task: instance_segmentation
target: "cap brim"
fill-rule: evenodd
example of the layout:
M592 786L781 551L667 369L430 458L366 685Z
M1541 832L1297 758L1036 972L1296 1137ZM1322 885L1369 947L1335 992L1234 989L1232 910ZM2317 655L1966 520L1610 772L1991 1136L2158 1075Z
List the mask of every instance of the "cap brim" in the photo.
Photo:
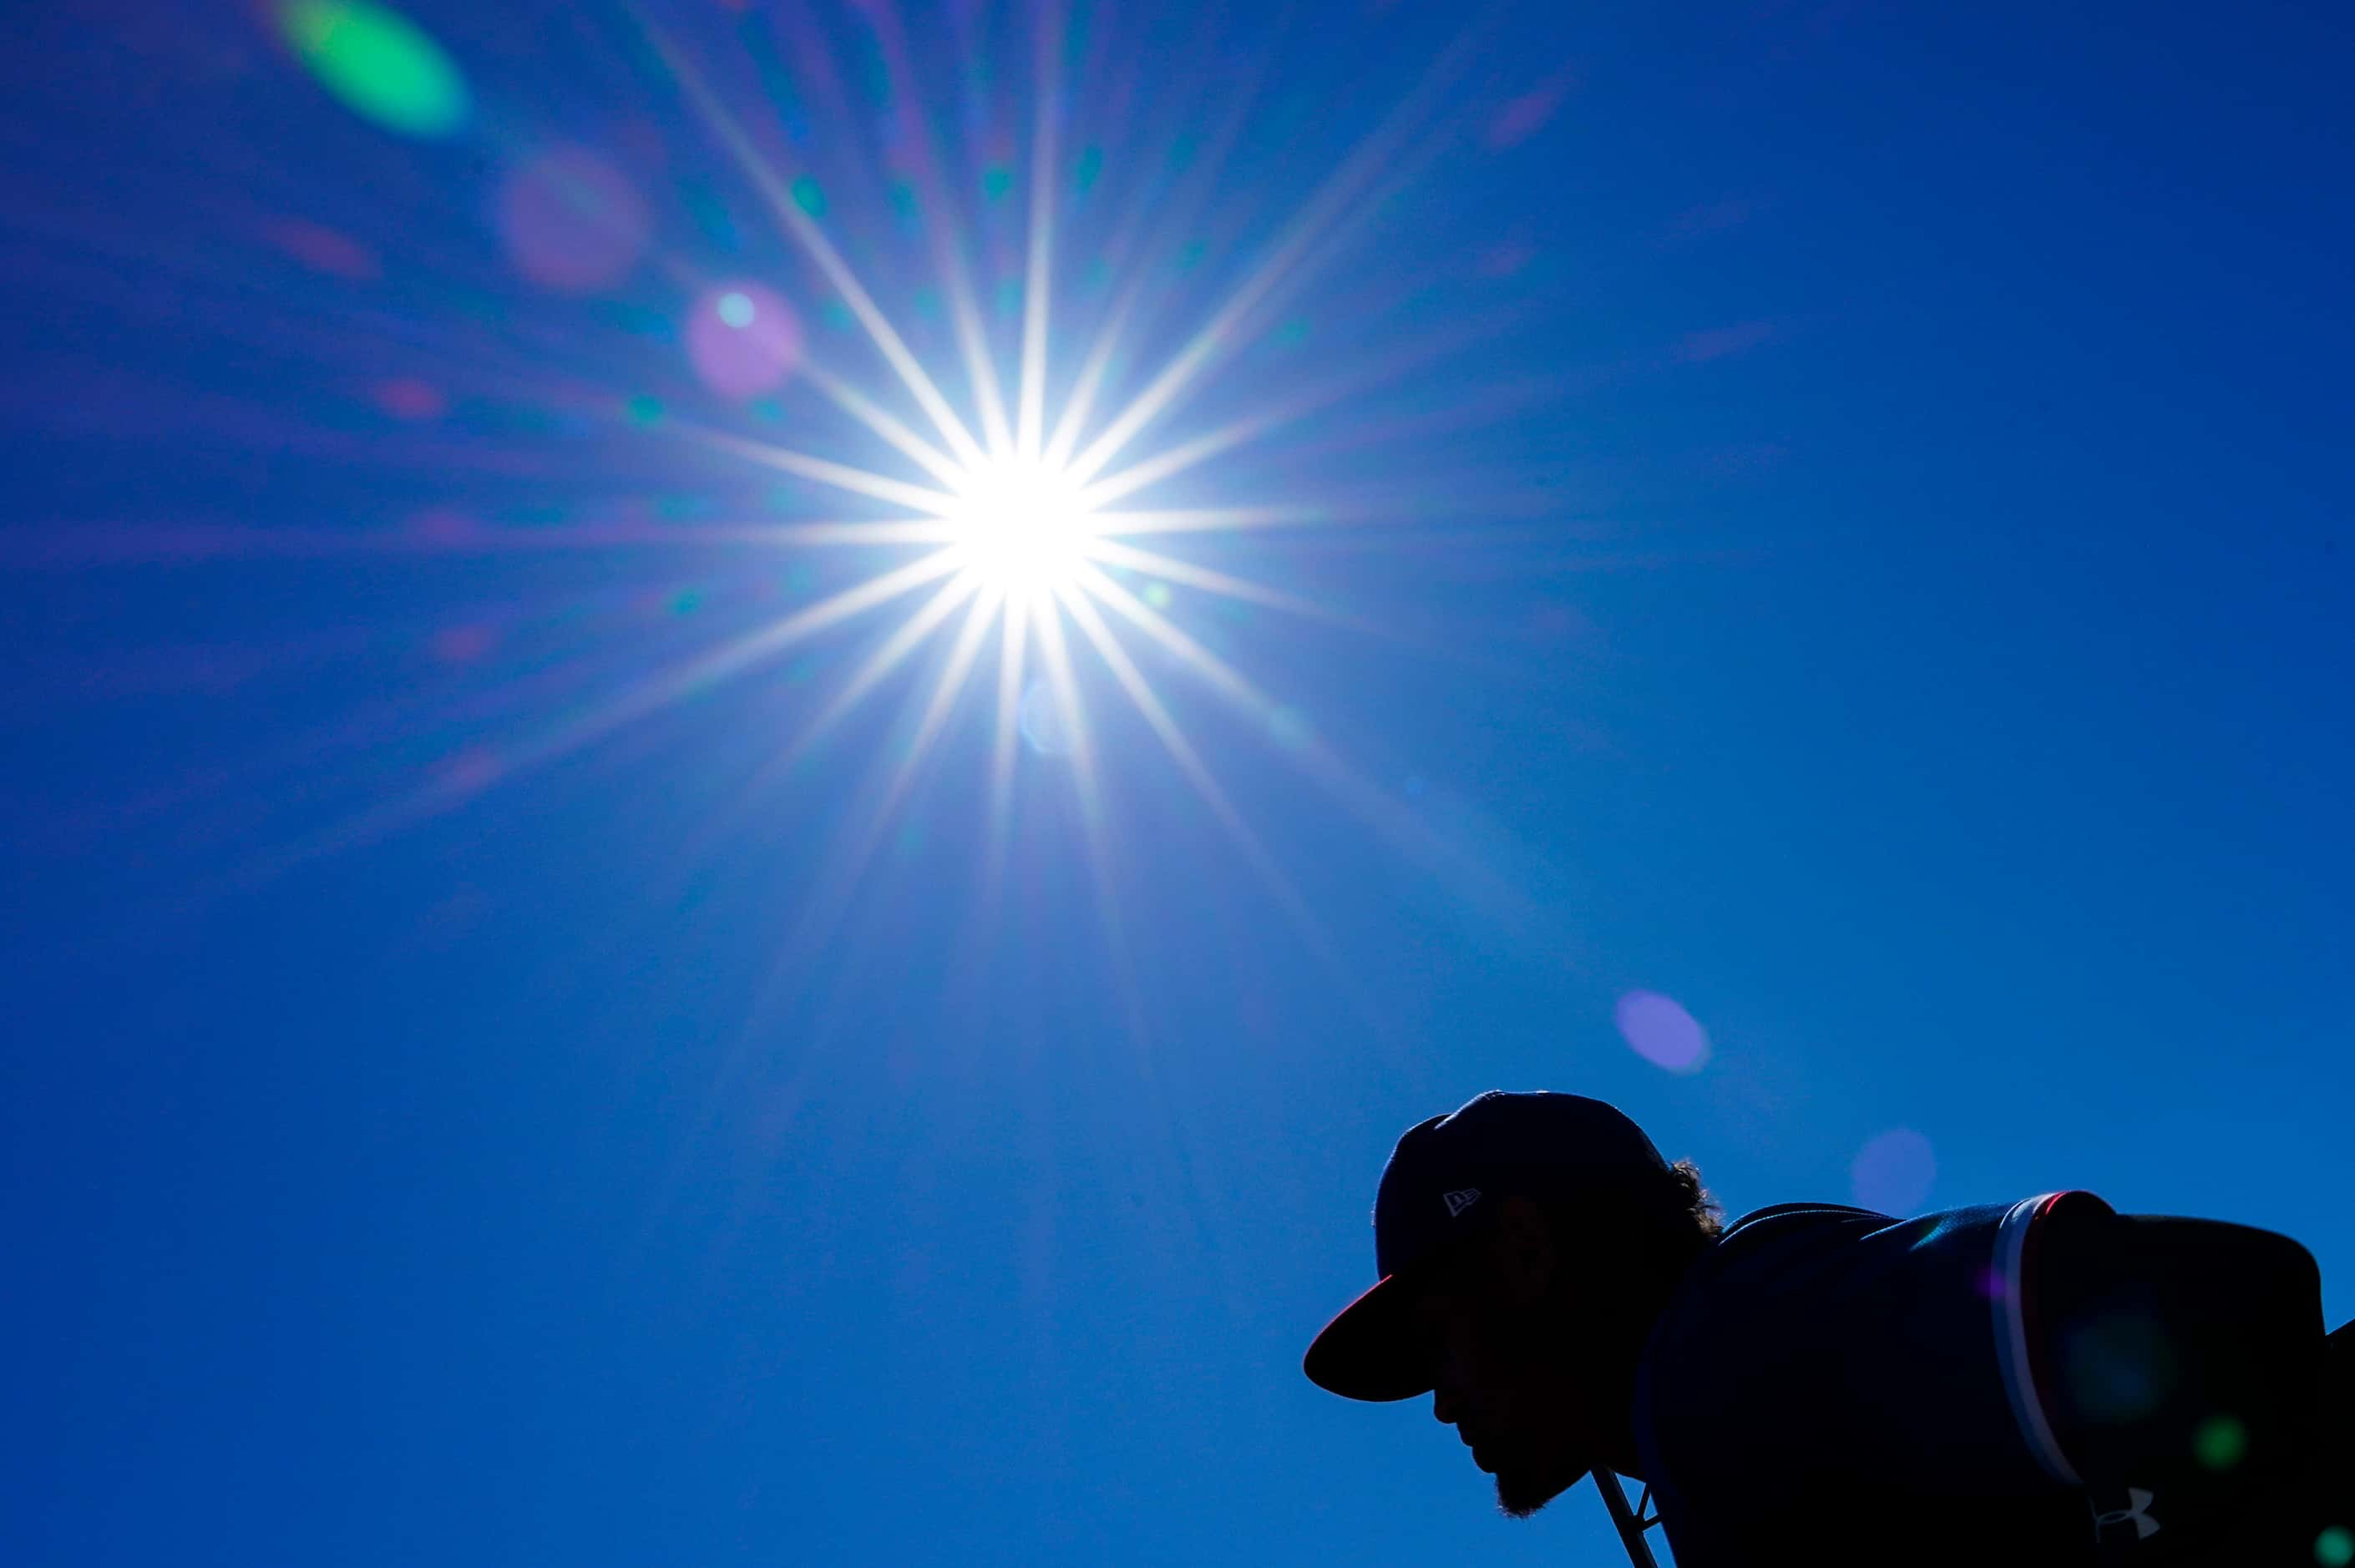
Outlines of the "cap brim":
M1397 1402L1430 1392L1434 1385L1431 1344L1413 1317L1413 1292L1399 1274L1383 1277L1337 1314L1314 1340L1304 1357L1304 1372L1314 1383L1337 1395L1368 1402Z

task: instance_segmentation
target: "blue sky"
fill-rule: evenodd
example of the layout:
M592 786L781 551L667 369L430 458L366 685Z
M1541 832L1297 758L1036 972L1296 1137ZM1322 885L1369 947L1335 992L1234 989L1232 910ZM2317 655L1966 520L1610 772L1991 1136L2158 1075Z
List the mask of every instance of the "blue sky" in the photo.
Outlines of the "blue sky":
M2278 1227L2318 1255L2331 1322L2355 1315L2348 1219L2350 602L2346 23L2313 8L1744 5L1598 14L1351 3L1083 9L1042 122L1030 7L648 8L658 46L619 8L415 6L426 65L372 100L255 6L156 7L33 23L5 98L5 648L0 669L1 1187L16 1393L0 1545L11 1562L1072 1563L1608 1562L1616 1549L1587 1489L1511 1525L1426 1406L1351 1406L1298 1375L1308 1336L1369 1278L1372 1182L1398 1131L1488 1086L1571 1088L1622 1105L1739 1210L1804 1197L1934 1208L2085 1186L2122 1207ZM1025 304L1046 297L1049 417L1131 291L1093 430L1199 340L1209 362L1119 461L1263 423L1123 505L1283 511L1278 524L1144 537L1095 603L1181 752L1062 610L1084 745L1036 724L998 760L996 632L961 699L924 728L961 619L881 666L927 588L719 669L708 661L922 554L779 531L891 509L772 461L780 450L924 479L816 382L829 373L915 430L927 415L828 281L812 232L858 277L964 420L978 418L937 245L964 258L995 373L1016 382ZM1616 1027L1630 992L1668 997L1706 1033L1706 1060L1665 1071ZM1025 283L1039 182L1053 196L1050 288ZM752 302L791 341L711 334ZM585 228L549 195L587 184L605 205Z

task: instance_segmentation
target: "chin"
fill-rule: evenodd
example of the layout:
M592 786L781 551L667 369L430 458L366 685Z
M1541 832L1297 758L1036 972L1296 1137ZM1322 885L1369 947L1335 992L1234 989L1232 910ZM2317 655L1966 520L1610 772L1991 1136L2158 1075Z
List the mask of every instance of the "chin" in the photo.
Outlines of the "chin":
M1529 1472L1512 1469L1500 1469L1496 1475L1496 1489L1498 1509L1508 1517L1521 1520L1534 1515L1554 1498L1568 1489L1569 1483L1540 1478Z

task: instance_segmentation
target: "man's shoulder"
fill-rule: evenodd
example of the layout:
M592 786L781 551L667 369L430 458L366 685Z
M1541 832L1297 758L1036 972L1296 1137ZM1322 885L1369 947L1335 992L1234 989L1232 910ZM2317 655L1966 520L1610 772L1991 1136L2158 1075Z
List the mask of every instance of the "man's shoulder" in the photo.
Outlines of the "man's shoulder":
M1884 1213L1850 1205L1796 1201L1746 1212L1726 1226L1713 1245L1703 1253L1693 1277L1696 1285L1730 1284L1746 1277L1781 1274L1794 1255L1847 1254L1854 1243L1906 1223Z
M1714 1341L1717 1354L1769 1353L1799 1321L1829 1330L1822 1313L1843 1320L1838 1330L1857 1349L1895 1324L1881 1314L1899 1308L1904 1321L1919 1326L1922 1308L1934 1301L1957 1323L1990 1308L1987 1277L2009 1204L1990 1204L1945 1210L1906 1218L1847 1204L1801 1202L1777 1204L1742 1213L1695 1261L1662 1320L1657 1339L1685 1341L1683 1351L1692 1354L1696 1339Z
M1995 1234L2013 1205L1996 1203L1948 1209L1904 1218L1857 1206L1817 1202L1779 1203L1745 1213L1724 1228L1715 1244L1702 1254L1703 1276L1736 1267L1772 1251L1780 1260L1790 1254L1819 1251L1863 1266L1879 1258L1919 1267L1926 1257L1974 1250Z
M1785 1359L1801 1352L1821 1378L1869 1378L1986 1340L1994 1329L2003 1229L2013 1205L1993 1204L1950 1209L1902 1219L1846 1203L1787 1202L1744 1213L1697 1259L1649 1335L1645 1360L1654 1365L1656 1392L1667 1403L1714 1402L1747 1383L1796 1375Z
M1855 1229L1861 1224L1868 1229L1896 1223L1892 1216L1855 1206L1805 1201L1775 1204L1747 1212L1725 1226L1720 1239L1721 1245L1745 1240L1753 1244L1764 1238Z

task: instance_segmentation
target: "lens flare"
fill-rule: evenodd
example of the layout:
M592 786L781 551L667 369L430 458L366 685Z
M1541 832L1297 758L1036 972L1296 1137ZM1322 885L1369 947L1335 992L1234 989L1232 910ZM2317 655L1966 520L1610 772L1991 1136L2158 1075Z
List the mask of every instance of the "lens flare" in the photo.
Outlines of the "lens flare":
M1637 989L1623 994L1614 1007L1614 1022L1628 1045L1651 1064L1671 1072L1689 1075L1700 1072L1709 1059L1711 1048L1705 1030L1681 1005L1668 996Z
M2248 1445L2247 1428L2242 1422L2231 1414L2217 1414L2204 1421L2195 1432L2193 1447L2200 1462L2208 1470L2223 1471L2235 1467L2245 1455Z
M513 266L530 281L560 293L587 294L611 288L626 279L648 244L652 223L646 205L626 176L599 154L581 146L563 145L538 152L509 169L498 187L495 220Z
M425 138L446 136L463 125L469 109L469 95L463 79L439 44L400 14L364 0L295 0L281 8L279 19L286 39L324 86L355 112L397 132Z
M1918 1212L1935 1182L1936 1166L1933 1148L1923 1134L1901 1127L1884 1132L1869 1140L1851 1163L1851 1189L1859 1206L1902 1217Z
M694 306L687 321L686 338L689 360L703 385L725 397L741 400L773 389L785 381L805 358L805 338L799 318L779 293L757 282L740 282L707 291Z

